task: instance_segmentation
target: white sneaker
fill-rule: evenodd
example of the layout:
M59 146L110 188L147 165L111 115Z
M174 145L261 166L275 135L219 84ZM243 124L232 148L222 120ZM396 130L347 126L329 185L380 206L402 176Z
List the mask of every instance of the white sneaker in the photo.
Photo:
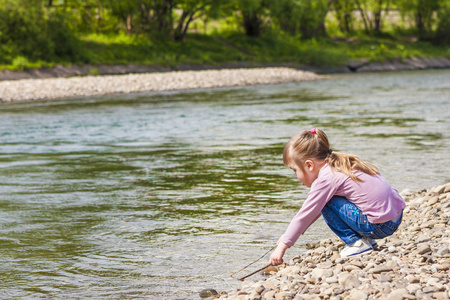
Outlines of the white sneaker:
M344 249L340 252L340 256L343 257L353 256L372 251L373 249L370 243L365 239L360 239L353 243L345 246Z
M365 238L372 247L373 249L378 248L378 244L377 243L374 239L370 238Z

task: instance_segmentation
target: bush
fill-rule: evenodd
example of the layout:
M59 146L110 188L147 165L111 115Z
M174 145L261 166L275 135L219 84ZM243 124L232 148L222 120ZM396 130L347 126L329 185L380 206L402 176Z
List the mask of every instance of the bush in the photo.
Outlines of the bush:
M50 13L46 12L39 2L25 1L0 0L0 34L0 54L2 54L1 63L11 64L15 57L23 57L30 61L81 61L83 56L80 50L80 44L74 32L70 27L66 17L59 13Z

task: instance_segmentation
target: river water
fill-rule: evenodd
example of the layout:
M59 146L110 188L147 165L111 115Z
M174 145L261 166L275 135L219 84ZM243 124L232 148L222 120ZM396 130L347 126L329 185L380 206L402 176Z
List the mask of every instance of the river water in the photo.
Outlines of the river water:
M353 153L379 166L383 175L399 190L431 188L450 180L450 70L330 76L328 80L278 85L168 93L148 93L65 100L2 104L0 110L0 293L2 299L44 298L59 299L199 299L198 292L204 288L213 288L219 291L238 288L240 282L228 276L261 256L274 245L300 206L308 190L296 182L291 171L282 165L282 148L292 134L304 128L319 127L327 132L333 149ZM287 260L303 252L305 243L333 236L320 218L286 255ZM267 263L266 257L249 268L248 273Z

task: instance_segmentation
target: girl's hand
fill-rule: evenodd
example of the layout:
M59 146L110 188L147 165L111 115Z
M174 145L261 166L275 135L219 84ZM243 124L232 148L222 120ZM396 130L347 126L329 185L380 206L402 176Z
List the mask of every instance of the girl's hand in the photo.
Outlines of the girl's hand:
M283 263L283 257L287 248L289 248L290 247L286 244L280 241L279 241L277 245L277 247L272 254L271 254L269 263L273 266L275 266L279 265Z

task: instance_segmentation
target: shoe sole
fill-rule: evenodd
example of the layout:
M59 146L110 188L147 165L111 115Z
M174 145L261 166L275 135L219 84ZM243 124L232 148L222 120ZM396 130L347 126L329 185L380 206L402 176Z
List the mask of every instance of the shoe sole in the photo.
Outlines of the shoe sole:
M349 257L358 255L374 250L370 248L369 248L367 249L366 249L360 252L356 253L346 256L342 257L341 255L341 258Z

